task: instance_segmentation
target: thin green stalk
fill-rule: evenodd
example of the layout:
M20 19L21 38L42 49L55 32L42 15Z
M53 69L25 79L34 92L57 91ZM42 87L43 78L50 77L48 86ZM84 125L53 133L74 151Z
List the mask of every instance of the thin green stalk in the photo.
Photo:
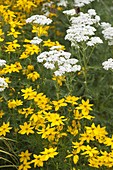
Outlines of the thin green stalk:
M72 95L73 89L73 80L74 78L73 73L70 73L70 74L66 76L66 79L65 84L68 90L68 95Z
M56 80L55 86L56 90L56 95L58 101L60 98L60 89L58 84Z
M82 49L79 49L82 57L82 61L83 73L85 82L84 80L85 88L86 92L88 87L87 86L87 71L88 67L87 69L88 65L87 67L88 62L87 61L87 57L86 53L87 47L84 46L84 43L82 46Z
M87 64L88 64L91 56L95 48L95 46L94 46L91 51L89 55L87 60Z

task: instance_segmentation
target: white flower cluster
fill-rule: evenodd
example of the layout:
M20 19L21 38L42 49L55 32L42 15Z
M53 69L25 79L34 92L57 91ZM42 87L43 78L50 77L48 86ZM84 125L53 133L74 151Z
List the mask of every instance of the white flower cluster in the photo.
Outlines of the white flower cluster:
M103 62L102 65L105 70L112 69L113 69L113 59L111 58L107 59L109 60Z
M69 9L71 10L66 10L62 12L67 15L72 16L76 14L76 10L74 9Z
M45 16L49 16L50 12L48 9L50 9L53 3L52 1L50 2L46 2L42 4L42 9L41 10Z
M0 92L4 91L5 88L9 86L8 85L5 81L5 79L0 77Z
M96 37L91 37L90 39L86 44L89 46L93 46L100 43L100 44L104 42L99 38L101 37L98 37L94 36Z
M74 5L80 7L82 7L94 1L95 0L75 0Z
M100 18L96 13L94 9L90 9L89 8L88 13L86 13L80 12L80 15L75 17L71 17L70 22L71 20L71 25L67 31L67 33L65 37L65 40L67 40L71 41L72 46L76 46L77 43L85 41L85 42L89 41L87 45L92 46L93 46L98 43L102 43L102 40L98 37L93 37L92 39L92 36L94 36L96 31L96 28L92 25L97 24L99 24Z
M0 66L4 66L6 63L6 61L2 59L0 59Z
M67 0L59 0L61 1L57 3L58 6L62 6L66 7L68 3Z
M113 26L112 28L111 24L104 22L100 24L102 25L101 26L103 30L102 33L104 36L105 40L108 40L108 45L111 45L109 46L113 45Z
M31 23L31 22L41 25L49 25L52 21L52 20L43 15L34 15L32 16L26 20L26 23Z
M69 74L69 72L73 72L80 71L81 67L82 66L75 64L79 61L78 60L74 58L70 58L71 54L71 53L63 51L64 50L52 50L48 52L46 51L41 53L37 58L37 62L41 63L45 63L43 64L45 68L50 69L54 69L54 72L55 76L60 76L68 72Z
M40 44L43 40L40 38L36 36L36 37L33 38L30 42L30 43L35 45Z
M5 88L9 86L8 85L5 81L5 79L0 77L0 92L4 91ZM0 65L1 67L5 65L6 63L6 61L2 59L0 59Z

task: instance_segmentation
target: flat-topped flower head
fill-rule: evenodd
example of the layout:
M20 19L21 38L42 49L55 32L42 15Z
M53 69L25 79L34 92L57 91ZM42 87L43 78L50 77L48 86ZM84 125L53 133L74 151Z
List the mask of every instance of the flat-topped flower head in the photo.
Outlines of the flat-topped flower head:
M71 57L71 53L63 51L64 50L50 50L49 52L47 51L43 52L38 56L37 57L37 62L41 63L45 63L43 64L45 68L54 70L55 77L56 76L61 76L67 72L69 73L70 72L75 72L80 71L81 67L80 65L77 65L78 60L74 58L69 58Z
M4 78L0 77L0 92L4 91L7 86L8 88L8 85L5 80Z
M6 61L2 59L0 59L0 66L4 66L6 63Z
M59 6L63 6L66 7L68 3L68 1L66 0L60 0L57 5Z
M91 38L86 44L89 46L94 46L94 45L103 43L103 41L99 38L101 37L98 37L94 36L96 37L91 37Z
M101 25L102 29L107 29L105 28L111 27L111 24L106 22L101 22Z
M113 59L111 58L107 59L109 60L103 62L102 65L105 70L113 69Z
M101 26L103 29L102 33L106 41L107 40L108 41L108 45L111 45L109 46L113 45L113 27L108 23L102 23Z
M33 38L30 42L30 43L35 45L40 44L43 40L40 38L36 36L36 37Z
M95 36L96 29L95 26L94 28L95 24L99 25L100 19L100 17L95 13L97 12L93 9L89 9L87 13L80 12L79 15L80 16L73 16L70 18L71 26L67 29L67 33L65 37L65 40L69 40L71 43L71 45L77 47L77 44L81 42L86 42L87 44L87 41L92 41L87 45L92 46L98 43L102 43L102 41L98 36L98 38L93 36Z
M62 12L67 15L72 16L76 14L77 14L75 9L69 9L71 10L66 10Z
M80 7L82 7L94 1L95 0L75 0L74 5Z
M26 23L33 23L41 25L49 25L52 21L52 20L43 15L34 15L32 16L26 20Z

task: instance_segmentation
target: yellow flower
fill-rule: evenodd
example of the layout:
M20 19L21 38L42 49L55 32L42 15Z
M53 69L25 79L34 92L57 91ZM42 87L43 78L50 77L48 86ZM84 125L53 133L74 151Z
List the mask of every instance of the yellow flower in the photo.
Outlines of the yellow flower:
M73 158L74 165L75 163L76 165L79 159L79 156L78 155L74 155Z
M21 164L18 168L18 170L26 170L31 169L31 165L30 167L31 162L25 162L24 160L23 164Z
M27 68L29 71L33 71L34 70L34 66L32 65L28 65Z
M52 126L56 126L63 125L64 123L62 122L67 120L62 118L66 118L64 116L60 116L60 115L56 113L52 113L50 114L49 114L48 118L47 118L50 123L51 121L51 128Z
M20 46L17 42L17 40L12 41L14 42L8 42L5 44L9 44L6 48L6 52L15 52L18 47L20 47Z
M34 167L36 168L36 166L41 167L43 167L43 161L45 161L43 155L38 155L34 154L33 156L35 159L30 162L33 163L34 163Z
M51 148L49 149L45 148L43 152L40 153L44 155L44 160L46 161L50 158L54 158L54 156L55 156L59 153L55 151L58 149L56 148Z
M29 100L34 99L37 93L38 92L36 92L31 88L33 87L30 87L28 88L20 90L25 94L21 95L24 96L24 99L28 99Z
M29 107L30 108L26 108L20 109L18 111L19 114L25 114L25 118L27 118L28 115L33 114L34 110L35 109L33 109Z
M21 129L18 133L23 134L21 135L25 134L29 135L30 133L33 134L34 132L32 129L35 127L31 127L31 123L27 124L28 123L24 122L24 125L19 125Z
M20 59L25 59L34 54L38 54L40 52L40 48L36 45L32 44L31 44L22 45L25 47L25 51L23 52L19 58Z
M20 162L28 162L26 161L30 160L30 158L31 152L30 154L28 150L24 151L26 152L21 152L19 155L20 158Z
M10 108L14 108L23 104L23 101L16 99L17 100L12 99L14 100L9 100L8 103L8 107Z
M52 42L49 38L47 41L43 41L44 44L42 45L45 46L50 47L55 46L55 42Z
M63 82L66 81L65 76L53 76L52 80L57 81L57 83L60 85L58 86L62 86Z
M0 97L0 103L3 102L3 97Z
M79 106L75 108L78 109L82 110L82 114L85 116L88 115L90 110L92 110L91 106L93 106L93 104L89 104L89 99L86 100L88 101L86 101L82 99L82 104L79 104Z
M0 110L0 117L1 119L4 114L3 110Z
M59 108L63 106L67 106L67 103L63 102L65 101L63 98L57 101L52 101L53 104L55 108L55 111L59 110Z
M23 45L26 49L27 53L29 53L31 55L36 54L34 53L38 54L40 50L38 46L33 44L25 44L27 45Z
M68 127L67 131L71 133L69 134L73 134L71 135L76 136L78 134L78 130L77 127L73 127L69 126Z
M87 141L89 144L90 140L93 141L94 141L94 135L87 132L79 135L81 136L79 139L84 142L85 141Z
M88 133L92 135L93 137L94 135L96 139L101 143L103 143L105 141L106 137L107 133L108 134L106 130L105 131L105 127L103 127L101 128L99 124L97 127L96 127L94 123L90 126L92 127L87 127L86 125L85 129L86 127L86 133Z
M37 25L39 26L33 25L33 30L32 31L33 33L37 33L38 37L44 36L48 36L48 32L49 26L41 26Z
M82 149L83 145L83 141L79 141L81 142L72 142L74 150L75 149L76 149L76 153L79 153Z
M3 124L0 128L0 136L3 136L1 135L6 136L6 133L10 133L10 129L12 129L12 127L9 127L9 122L7 123L3 122Z
M2 31L2 29L0 29L0 37L0 42L4 41L4 38L2 37L1 36L5 35L4 34Z
M9 37L9 35L13 35L15 39L16 38L17 38L19 34L22 34L20 32L16 31L15 30L12 26L11 30L12 31L7 34Z
M77 105L78 104L77 101L79 98L80 97L72 96L66 96L65 98L65 102L70 103L73 105Z
M32 79L33 82L39 78L40 78L40 75L35 71L31 73L30 72L27 76L27 79Z
M99 150L98 152L97 147L92 148L88 145L86 146L85 146L81 149L86 150L82 153L80 154L83 155L89 155L89 157L92 157L99 154Z
M53 42L49 39L47 41L43 41L44 44L42 45L45 46L49 47L56 46L58 47L58 50L65 50L65 47L62 45L57 41Z
M92 158L88 159L89 163L89 167L90 166L94 168L95 167L96 168L100 168L101 165L102 167L103 162L102 164L102 160L100 160L96 157L97 158L94 157L90 157Z
M111 138L107 137L105 139L104 144L106 144L106 145L111 147L112 150L113 148L113 134Z
M40 109L45 110L51 110L52 106L51 107L48 103L50 100L46 97L47 96L42 93L38 93L34 98L35 103L37 104Z
M74 119L78 119L79 120L83 118L83 117L82 113L78 112L80 111L75 109L73 112L74 112Z
M39 128L37 133L39 134L42 134L42 138L47 139L50 141L53 141L57 132L56 133L56 129L53 127L52 129L49 124L47 127L44 127L40 130Z
M7 78L6 76L5 80L7 83L11 83L11 82L8 76Z
M3 67L3 70L5 74L15 72L20 72L18 71L22 69L22 68L21 64L18 62L13 63L15 64L8 65L6 64L4 69Z
M30 12L32 8L37 7L31 0L30 1L26 0L22 1L24 0L18 0L16 6L16 8L24 12L30 13L28 12Z

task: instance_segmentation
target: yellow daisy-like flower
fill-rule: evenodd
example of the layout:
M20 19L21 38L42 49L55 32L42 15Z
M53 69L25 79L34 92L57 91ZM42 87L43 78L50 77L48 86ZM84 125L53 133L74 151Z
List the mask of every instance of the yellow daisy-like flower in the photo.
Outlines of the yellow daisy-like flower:
M11 108L9 109L14 108L23 104L23 101L16 99L18 100L16 100L12 99L14 100L9 100L8 103L8 107Z
M23 162L23 164L21 164L18 168L18 170L26 170L31 169L31 165L30 167L31 162Z
M45 162L46 161L50 158L54 158L54 156L55 156L59 153L55 151L58 149L56 148L48 148L50 149L44 148L46 149L42 152L40 153L44 155Z
M18 133L23 134L21 135L27 134L28 136L31 132L32 135L34 132L32 129L35 127L31 127L31 123L27 124L28 123L24 122L24 125L19 125L21 129Z
M10 125L9 121L8 123L3 122L3 124L0 128L0 136L3 136L1 135L6 136L6 133L9 133L12 128L13 127L9 127L9 123Z
M86 100L86 101L82 99L82 104L79 104L79 106L75 108L78 109L82 110L82 113L84 116L89 114L89 111L93 109L91 107L94 105L89 103L89 99Z
M26 152L21 152L19 155L20 158L20 162L28 162L26 161L30 160L30 158L31 152L30 154L28 150L24 151Z
M3 110L0 110L0 117L1 119L4 114Z
M20 90L25 94L21 95L24 96L24 99L28 99L29 100L34 99L37 93L37 92L34 91L31 86L28 88Z
M61 99L57 101L52 101L53 104L55 108L55 111L59 110L59 108L63 106L67 106L67 103L65 103L65 99Z
M39 72L38 74L35 70L34 72L30 73L27 75L27 79L32 79L33 82L39 78L40 78Z

